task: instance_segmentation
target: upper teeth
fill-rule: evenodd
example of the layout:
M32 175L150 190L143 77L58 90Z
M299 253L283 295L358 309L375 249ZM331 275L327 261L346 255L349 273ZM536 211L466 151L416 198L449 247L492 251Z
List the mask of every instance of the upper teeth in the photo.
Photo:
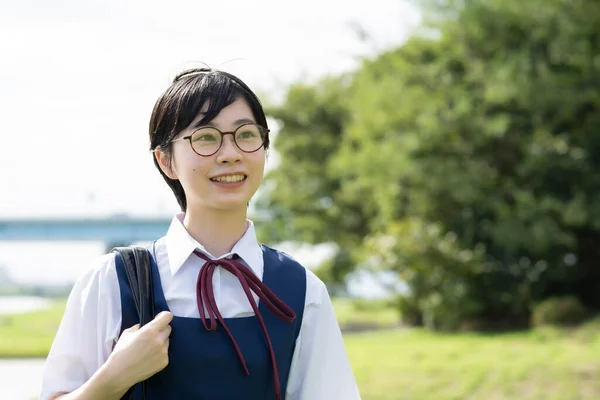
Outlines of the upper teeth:
M234 175L217 177L213 178L215 180L221 182L238 182L244 179L245 176L240 174L241 175Z

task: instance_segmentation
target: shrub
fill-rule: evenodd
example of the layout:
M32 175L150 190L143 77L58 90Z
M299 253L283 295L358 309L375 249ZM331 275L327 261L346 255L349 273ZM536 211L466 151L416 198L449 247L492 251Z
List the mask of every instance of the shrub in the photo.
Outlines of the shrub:
M547 299L535 306L532 315L532 325L537 327L546 325L557 326L570 326L578 324L584 321L586 317L586 310L579 299L572 296L566 297L558 297Z
M409 326L423 326L423 316L417 300L413 297L400 295L397 300L397 307L400 313L402 323Z

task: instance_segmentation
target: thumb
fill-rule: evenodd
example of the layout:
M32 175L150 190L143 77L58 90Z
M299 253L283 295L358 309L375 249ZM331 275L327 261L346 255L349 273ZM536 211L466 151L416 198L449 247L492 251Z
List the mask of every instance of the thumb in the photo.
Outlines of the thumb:
M124 330L123 333L128 332L134 332L140 329L140 324L138 323Z
M161 329L170 323L173 318L172 312L164 311L159 313L156 317L145 326L150 327L155 327Z

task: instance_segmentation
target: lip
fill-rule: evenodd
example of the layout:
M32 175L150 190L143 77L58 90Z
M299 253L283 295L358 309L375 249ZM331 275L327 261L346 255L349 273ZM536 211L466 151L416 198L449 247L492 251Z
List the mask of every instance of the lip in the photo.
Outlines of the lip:
M221 182L214 180L211 179L210 182L222 188L231 189L233 189L238 188L242 186L246 183L248 176L243 174L245 178L243 180L236 182ZM229 176L227 175L219 175L219 177L225 176Z
M221 174L213 175L215 176L210 177L210 182L214 184L221 188L228 189L235 189L244 186L248 178L248 174L240 171L236 171L234 172L229 172ZM230 176L234 176L236 175L240 175L244 176L244 179L238 182L220 182L213 179Z
M247 179L248 175L249 174L242 172L228 172L230 173L225 173L212 176L208 179L212 179L210 180L217 178L230 176L241 175L245 176Z

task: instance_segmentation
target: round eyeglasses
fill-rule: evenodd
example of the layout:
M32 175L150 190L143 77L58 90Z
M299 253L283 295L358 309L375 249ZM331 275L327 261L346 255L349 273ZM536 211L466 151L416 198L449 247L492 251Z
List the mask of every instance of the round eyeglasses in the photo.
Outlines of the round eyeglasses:
M183 140L188 140L192 149L196 154L206 157L216 154L222 146L225 135L231 134L237 147L242 151L248 153L252 153L257 151L263 146L269 132L269 130L255 123L250 123L239 126L235 131L223 132L216 128L212 127L202 127L193 131L191 135L186 136L173 140L172 142Z

